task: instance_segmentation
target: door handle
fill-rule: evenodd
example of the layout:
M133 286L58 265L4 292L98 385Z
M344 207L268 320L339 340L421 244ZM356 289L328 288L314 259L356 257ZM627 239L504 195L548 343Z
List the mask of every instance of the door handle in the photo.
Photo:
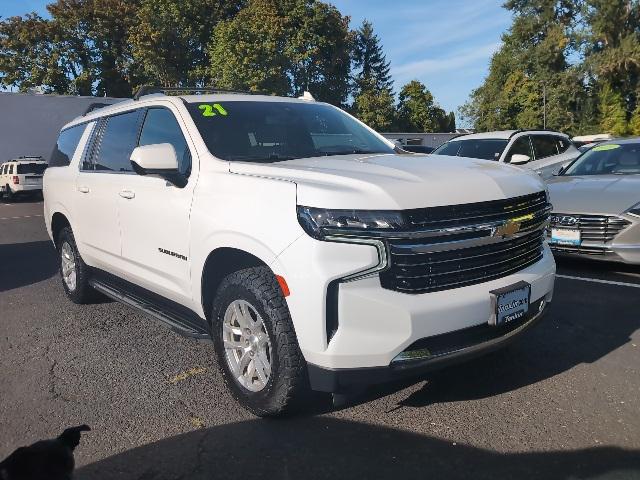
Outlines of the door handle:
M81 193L89 193L90 189L88 187L84 186L80 186L76 189Z
M123 190L119 192L119 195L123 198L128 199L132 199L135 197L135 193L133 191L127 190Z

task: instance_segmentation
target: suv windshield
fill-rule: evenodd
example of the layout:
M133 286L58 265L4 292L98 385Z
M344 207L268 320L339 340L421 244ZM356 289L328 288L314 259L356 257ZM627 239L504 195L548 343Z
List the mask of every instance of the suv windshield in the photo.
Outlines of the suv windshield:
M17 174L43 174L47 166L47 163L19 163L17 166Z
M458 156L490 160L498 160L508 143L507 139L471 139L467 140L452 140L443 144L433 151L434 155Z
M620 175L629 174L640 174L640 143L630 143L626 144L602 144L594 147L585 153L572 164L563 175L593 175L616 174Z
M228 101L213 103L188 103L188 108L209 150L219 158L232 161L265 162L273 162L307 157L344 155L358 153L395 153L392 148L362 125L339 110L328 105L311 103L249 101Z

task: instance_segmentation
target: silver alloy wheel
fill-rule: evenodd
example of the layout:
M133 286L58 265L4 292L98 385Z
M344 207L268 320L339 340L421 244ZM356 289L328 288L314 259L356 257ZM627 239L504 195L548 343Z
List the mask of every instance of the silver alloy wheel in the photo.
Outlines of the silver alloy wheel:
M222 334L226 361L236 380L241 386L252 392L258 392L265 388L269 380L271 372L271 343L263 319L254 307L248 302L244 300L235 300L229 304L224 315L222 326Z
M76 288L77 277L76 279L76 264L73 249L69 243L65 241L62 245L61 250L61 272L63 280L70 291L74 291Z

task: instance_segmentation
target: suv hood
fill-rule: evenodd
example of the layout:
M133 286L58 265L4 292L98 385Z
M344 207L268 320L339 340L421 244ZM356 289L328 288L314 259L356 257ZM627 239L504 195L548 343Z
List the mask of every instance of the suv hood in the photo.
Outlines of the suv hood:
M584 176L558 176L549 180L550 199L555 212L570 213L620 214L640 201L640 175L586 175Z
M395 210L468 203L507 198L538 192L544 189L544 185L537 175L511 166L484 160L434 155L407 155L380 154L376 155L347 155L307 158L264 164L240 162L230 162L231 173L260 176L295 182L297 186L298 205L326 208L347 209L376 209Z

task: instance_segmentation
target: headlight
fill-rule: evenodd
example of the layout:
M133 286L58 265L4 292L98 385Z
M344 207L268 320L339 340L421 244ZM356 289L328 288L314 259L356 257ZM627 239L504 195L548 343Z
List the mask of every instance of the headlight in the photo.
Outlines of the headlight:
M626 213L638 217L640 217L640 203L637 204L629 209Z
M320 239L328 235L336 235L353 233L372 232L390 231L403 228L404 220L402 212L390 211L358 210L331 210L311 207L297 206L299 223L310 236Z

